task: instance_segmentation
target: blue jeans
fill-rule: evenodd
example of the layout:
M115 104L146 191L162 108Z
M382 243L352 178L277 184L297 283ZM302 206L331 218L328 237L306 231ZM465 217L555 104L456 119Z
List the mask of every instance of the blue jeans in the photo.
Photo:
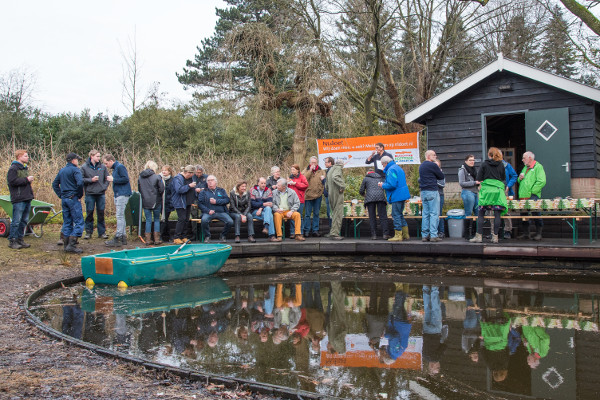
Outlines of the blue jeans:
M305 203L300 203L300 205L297 211L300 214L302 222L300 231L301 233L303 232L304 224L303 220L304 214ZM295 232L295 223L291 218L290 221L290 232Z
M151 233L153 230L156 234L160 232L160 222L162 207L163 206L159 204L156 208L152 209L143 209L144 214L145 218L145 233ZM154 221L152 225L152 218ZM151 228L153 224L153 229Z
M439 219L438 232L441 237L444 233L445 232L444 219ZM443 194L440 194L440 201L439 214L440 216L443 215L443 210L444 202L445 198Z
M29 215L31 207L31 200L19 202L12 204L13 210L13 215L10 227L9 240L14 239L22 239L24 236L25 229L29 219Z
M439 296L439 287L435 286L423 286L424 315L423 324L423 333L430 334L439 334L442 330L442 315L441 304Z
M236 236L240 236L241 228L241 216L242 214L231 212L230 215L234 222L234 231ZM253 217L251 211L245 214L247 220L247 224L248 236L254 236L254 230Z
M401 231L404 226L407 226L407 223L403 215L405 205L405 201L401 201L397 202L392 202L392 217L394 226L394 230Z
M274 285L269 285L268 292L268 294L265 294L264 303L264 310L265 314L272 315L273 313L275 301L276 290L276 286Z
M436 238L438 234L439 214L439 205L440 199L438 191L421 191L422 209L422 236L425 237Z
M322 196L312 200L305 200L305 210L303 226L303 233L310 233L311 231L317 233L319 232L319 222L320 224L319 214L322 200ZM312 225L311 222L311 213L312 215Z
M478 198L478 194L468 190L463 189L461 192L461 197L463 201L465 213L465 216L477 215Z
M84 223L82 207L80 199L74 198L68 198L62 198L63 220L62 233L67 237L81 237L84 229Z
M217 219L225 223L225 225L221 234L221 237L226 237L230 229L233 225L233 221L229 214L225 212L217 212L211 215L207 213L203 213L201 219L201 224L204 236L204 238L210 238L210 234L209 225L210 221Z
M94 221L94 211L96 208L97 214L97 225L98 235L101 236L106 232L105 223L105 194L99 194L97 195L86 195L85 198L86 215L85 224L85 231L91 235L93 231Z
M262 220L264 225L268 228L268 235L271 236L275 236L275 230L273 218L272 209L271 207L264 207L260 216L257 216L256 214L258 210L253 210L252 213L253 218L257 219L258 220Z

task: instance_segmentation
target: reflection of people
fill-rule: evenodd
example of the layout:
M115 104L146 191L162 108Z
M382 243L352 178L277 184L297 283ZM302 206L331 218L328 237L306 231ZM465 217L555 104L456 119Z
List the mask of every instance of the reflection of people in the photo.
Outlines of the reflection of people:
M463 321L463 329L461 343L462 350L467 354L468 354L472 361L478 362L478 355L480 335L480 311L477 303L473 301L473 298L466 298L466 306L465 317ZM472 295L476 300L476 295L475 291L471 289L467 289L467 293Z
M442 333L443 329L442 320L442 305L440 299L439 287L424 285L423 290L424 313L423 328L423 357L427 364L427 371L432 375L437 375L440 371L440 363L441 357L446 349L445 341L447 337L447 332Z
M482 311L481 334L483 341L482 355L485 362L488 367L492 372L494 381L501 382L505 380L508 374L509 352L508 343L509 345L510 320L507 314L503 312L503 302L502 297L497 289L493 289L491 298L486 294L481 297L484 302L484 310ZM492 301L484 301L488 297ZM489 305L494 309L487 309Z
M523 326L522 329L524 338L523 342L529 353L527 360L529 366L534 370L540 363L540 359L547 356L550 346L550 338L543 327L539 327Z
M370 293L369 304L366 310L365 322L366 326L366 334L369 340L369 344L372 349L378 349L380 345L380 338L383 336L388 318L389 310L389 299L390 295L395 289L394 283L390 282L373 282L370 287Z
M319 281L313 282L302 282L302 307L306 314L306 318L309 328L306 338L309 340L314 351L318 352L320 347L320 341L325 337L325 315L322 302Z
M84 320L84 314L81 308L78 304L74 304L76 305L63 306L63 310L62 331L64 334L68 335L77 339L82 339L82 331Z
M300 283L293 285L291 296L287 297L284 297L283 292L283 284L279 283L276 288L274 316L274 327L277 331L277 337L283 340L287 339L286 333L294 329L299 322L302 314L300 307L302 303L302 289ZM285 326L285 330L280 328Z
M395 294L393 310L389 317L385 330L385 339L387 339L387 344L382 347L380 354L380 360L387 364L391 364L402 355L408 346L408 340L412 325L409 320L405 307L406 296L404 292L400 291ZM382 349L385 348L385 353Z
M332 353L344 354L346 351L346 347L345 338L348 332L348 328L346 314L344 307L345 294L340 281L333 281L331 284L331 299L328 305L329 320L327 326L327 331L329 340L328 345L328 350Z

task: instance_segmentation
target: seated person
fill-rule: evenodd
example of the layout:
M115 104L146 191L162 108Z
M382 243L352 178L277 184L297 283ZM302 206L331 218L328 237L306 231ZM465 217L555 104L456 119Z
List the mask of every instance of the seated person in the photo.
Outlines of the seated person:
M253 218L263 221L264 228L262 232L268 235L271 241L275 241L275 230L273 222L273 215L272 211L273 201L273 195L271 189L267 187L266 178L260 177L257 182L257 185L254 186L251 191L251 209Z
M213 175L207 176L207 188L198 194L198 206L202 212L201 225L203 231L205 244L210 242L210 234L209 225L211 221L217 219L225 223L225 225L220 236L220 241L226 241L226 237L230 229L233 225L233 221L228 212L227 206L230 201L225 189L217 187L217 178Z
M282 221L285 220L292 219L295 223L295 240L300 241L305 241L305 239L301 233L301 216L298 210L300 206L300 201L295 191L287 187L287 179L282 178L277 181L277 189L273 194L273 217L277 236L276 241L282 241Z

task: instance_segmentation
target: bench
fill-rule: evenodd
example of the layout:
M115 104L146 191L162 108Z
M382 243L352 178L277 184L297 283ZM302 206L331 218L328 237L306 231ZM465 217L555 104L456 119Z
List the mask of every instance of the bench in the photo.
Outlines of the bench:
M203 231L201 227L201 218L191 218L190 221L193 222L197 223L195 233L195 237L196 241L203 242L204 240L204 235ZM283 220L282 223L282 241L285 240L285 221L287 220ZM253 222L261 222L263 221L255 218L254 217ZM221 222L221 221L214 219L216 220L211 220L210 223L217 222L215 221Z

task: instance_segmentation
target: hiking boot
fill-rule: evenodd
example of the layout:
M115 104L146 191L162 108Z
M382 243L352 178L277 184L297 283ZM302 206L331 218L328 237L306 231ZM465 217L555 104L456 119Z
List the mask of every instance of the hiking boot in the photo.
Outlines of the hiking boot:
M184 243L181 239L177 238L176 237L173 241L174 244L177 245L182 245Z
M236 243L240 243L240 236L238 235L239 236L235 236L234 242Z
M483 234L477 233L476 233L475 237L469 240L469 242L474 243L482 243L483 240L482 235Z
M102 239L109 239L109 236L105 233L102 234L98 236L98 237Z
M402 236L403 240L407 240L410 239L409 231L408 226L404 226L403 228L402 226Z
M533 240L537 241L541 241L542 237L542 227L536 227L536 233L534 237L533 235Z
M18 242L16 239L9 239L9 243L8 247L12 249L21 249L22 247Z
M422 238L422 242L427 242L431 239L430 238L429 236L425 236L423 237Z
M23 248L27 248L31 247L31 245L24 242L24 238L19 238L18 240L17 238L17 243Z
M321 237L321 234L318 232L313 232L312 235L314 237Z
M496 245L499 241L499 236L496 234L492 234L491 244L492 243L496 243Z
M266 235L267 235L269 234L267 226L266 226L262 229L262 233Z
M152 238L151 233L145 233L144 238L145 244L148 246L152 245L154 243Z
M388 234L383 234L383 240L388 240L392 238L393 237Z
M126 234L122 236L120 236L120 240L122 245L127 245L127 239Z
M253 235L249 235L251 236L248 236L248 242L255 243L256 241Z
M63 246L65 243L64 244L65 238L65 237L63 233L62 234L62 230L60 233L60 237L56 244L59 246Z
M282 240L282 238L280 237L271 236L270 238L269 236L269 241L274 242L281 242Z
M330 234L329 239L334 240L343 240L344 238L342 236L338 235L331 235Z
M121 237L119 236L114 236L113 239L104 242L107 247L121 247L122 245Z
M401 241L403 240L402 235L402 231L396 230L395 231L395 236L393 237L388 239L388 241Z
M438 236L439 237L434 237L430 238L430 242L441 242L443 239L442 238Z
M68 243L65 249L66 252L79 254L83 252L83 250L77 247L76 248L77 241L77 237L70 237L67 239Z
M160 233L158 232L154 232L153 234L154 240L154 244L157 245L161 245L163 243L161 239Z
M298 234L300 235L295 235L295 240L298 241L303 241L307 240L302 236L304 235Z
M87 240L91 239L92 234L90 232L86 232L83 237L83 239Z
M296 235L294 234L290 234L290 239L293 239L291 240L295 239Z

